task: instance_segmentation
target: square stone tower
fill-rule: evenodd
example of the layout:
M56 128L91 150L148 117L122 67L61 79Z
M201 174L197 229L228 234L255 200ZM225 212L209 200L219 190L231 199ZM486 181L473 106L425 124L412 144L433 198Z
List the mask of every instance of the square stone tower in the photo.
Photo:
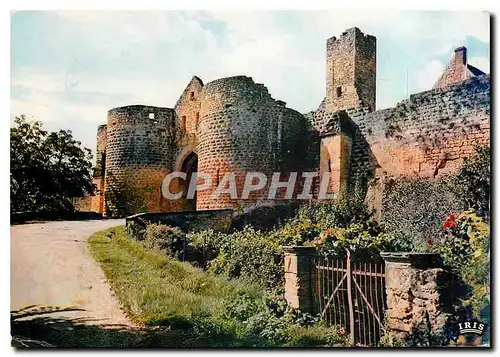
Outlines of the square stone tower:
M327 83L325 105L325 111L330 112L361 107L363 106L368 107L371 111L375 111L376 87L376 37L362 33L358 28L354 27L345 31L339 38L333 37L327 40Z

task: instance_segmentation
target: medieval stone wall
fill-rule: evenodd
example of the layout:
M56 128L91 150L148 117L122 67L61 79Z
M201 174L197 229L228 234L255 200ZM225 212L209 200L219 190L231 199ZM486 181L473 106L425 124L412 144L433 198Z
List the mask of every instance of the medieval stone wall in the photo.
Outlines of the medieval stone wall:
M105 190L105 205L107 214L117 216L143 211L161 211L167 203L161 194L161 185L163 180L172 166L175 135L174 113L172 109L137 105L112 109L108 113L106 157Z
M92 181L96 188L95 196L92 196L90 206L90 211L99 213L103 213L104 209L104 186L105 166L106 156L107 134L107 125L103 124L98 127L96 139L97 143L96 148L96 162L94 170L93 177Z
M355 47L356 51L354 60L355 74L355 87L359 97L360 106L364 106L370 108L370 112L376 110L376 38L370 35L364 34L356 28Z
M98 127L96 139L97 144L96 145L96 163L95 167L96 171L95 170L94 176L100 176L104 174L104 168L103 164L105 164L105 157L107 141L107 125L103 124Z
M280 153L279 168L283 171L306 171L314 167L317 160L317 154L312 157L308 157L312 142L314 139L311 134L312 128L311 124L305 116L298 112L289 108L285 108L283 115L282 125L279 129L278 135L280 142Z
M349 110L348 114L355 124L355 128L350 177L360 177L368 170L373 174L376 169L378 175L385 175L393 177L413 177L430 178L439 177L458 170L464 159L474 154L476 145L490 145L490 76L483 76L470 79L460 84L442 89L436 89L412 95L407 99L399 103L396 107L369 113L362 109Z

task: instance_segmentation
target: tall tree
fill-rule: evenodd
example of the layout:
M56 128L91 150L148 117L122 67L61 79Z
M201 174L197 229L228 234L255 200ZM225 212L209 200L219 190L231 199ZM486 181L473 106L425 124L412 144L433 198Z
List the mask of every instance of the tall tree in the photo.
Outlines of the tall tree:
M42 124L38 121L27 122L25 116L15 117L15 126L11 128L10 139L11 163L10 181L11 185L11 212L30 211L73 210L72 198L79 197L92 193L94 189L91 176L92 156L90 149L81 147L81 142L75 141L70 130L61 130L49 133L42 129Z

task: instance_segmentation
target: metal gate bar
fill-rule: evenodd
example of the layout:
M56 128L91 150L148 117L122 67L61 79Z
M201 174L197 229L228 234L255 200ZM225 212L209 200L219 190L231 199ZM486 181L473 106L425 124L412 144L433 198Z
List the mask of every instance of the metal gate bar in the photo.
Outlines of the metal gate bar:
M316 270L316 300L320 316L328 325L341 327L349 336L349 340L352 345L369 346L377 345L382 334L385 330L383 318L386 306L384 265L371 262L362 262L354 260L351 252L347 250L347 256L345 260L333 259L322 259L316 258L315 262Z

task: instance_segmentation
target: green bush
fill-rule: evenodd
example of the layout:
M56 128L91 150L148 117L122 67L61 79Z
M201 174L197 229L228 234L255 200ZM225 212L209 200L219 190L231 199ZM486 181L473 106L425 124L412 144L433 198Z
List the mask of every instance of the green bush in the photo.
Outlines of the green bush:
M225 300L217 316L217 321L230 321L235 324L238 338L245 340L255 340L262 339L272 346L300 347L311 346L329 346L346 343L344 339L336 330L322 326L318 317L303 313L288 306L283 297L272 293L257 297L242 292L238 297Z
M339 259L345 259L347 249L355 253L356 260L367 261L380 262L381 260L379 253L382 251L394 250L383 232L375 225L367 229L366 225L359 223L353 223L346 227L338 228L332 228L323 230L318 238L311 243L317 247L318 253L326 257L330 256L334 256Z
M370 221L371 215L366 204L364 202L364 194L360 189L356 188L351 190L343 189L334 201L326 203L320 203L304 205L299 209L296 218L300 220L309 219L316 223L320 227L324 229L330 228L345 227L354 223L364 223Z
M460 194L462 198L466 203L468 207L476 210L479 216L486 217L489 221L490 211L490 205L491 187L490 185L491 155L489 147L477 147L475 155L466 160L462 168L457 176L457 182L460 189Z
M148 249L165 252L168 255L175 258L182 258L185 252L187 244L186 239L186 235L179 229L180 228L157 224L149 224L146 228L144 243L145 247Z
M425 245L428 238L437 237L441 232L441 227L443 219L446 215L463 211L466 207L464 202L460 200L455 177L450 177L439 180L422 179L414 180L396 180L387 185L382 204L382 223L389 239L402 248L419 250Z
M268 233L272 241L280 245L299 245L308 244L319 237L324 230L339 228L344 228L353 224L359 224L368 230L377 225L373 221L366 205L363 200L362 192L358 190L350 191L344 190L339 194L338 198L331 202L323 203L305 204L300 207L295 215Z
M268 235L260 231L256 230L251 226L246 226L241 231L237 231L231 234L226 234L210 230L189 234L188 238L190 245L198 250L203 249L205 255L210 260L208 266L210 272L214 274L223 274L231 278L238 277L244 280L267 287L282 284L283 280L282 258L283 254L279 246L269 239Z
M139 240L144 240L146 232L145 226L148 226L145 224L140 224L140 223L133 220L129 220L126 224L126 230L128 234L135 238Z
M252 226L246 226L242 229L229 234L222 233L211 230L188 234L189 245L195 250L202 251L209 261L208 266L211 273L225 275L231 278L237 277L267 287L282 286L284 277L283 266L283 252L281 247L293 245L314 245L322 255L345 258L346 248L356 252L356 257L361 260L373 259L378 261L380 251L402 251L403 240L384 234L381 228L373 219L363 201L361 193L343 191L337 200L328 203L310 204L300 207L295 215L272 229L264 231L258 230Z

